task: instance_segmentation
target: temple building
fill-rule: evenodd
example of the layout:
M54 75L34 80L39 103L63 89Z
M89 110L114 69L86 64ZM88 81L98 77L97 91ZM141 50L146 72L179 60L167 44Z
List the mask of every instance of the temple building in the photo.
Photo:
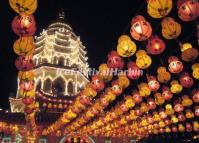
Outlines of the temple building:
M89 81L88 76L89 66L87 61L88 59L86 55L86 47L82 43L79 36L76 35L70 25L66 23L64 11L59 13L58 18L47 27L40 35L35 37L35 43L36 47L35 52L33 58L35 65L34 71L35 75L36 100L39 103L40 109L44 110L53 111L64 111L73 100L78 93L85 85ZM23 112L24 107L20 96L17 91L16 98L11 98L9 99L12 112Z

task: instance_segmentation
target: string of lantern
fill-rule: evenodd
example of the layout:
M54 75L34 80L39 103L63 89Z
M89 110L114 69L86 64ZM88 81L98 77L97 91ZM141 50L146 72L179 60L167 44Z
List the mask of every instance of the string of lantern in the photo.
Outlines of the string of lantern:
M198 89L192 90L192 95L186 95L176 98L180 94L186 92L183 90L189 90L199 78L198 67L199 69L198 63L192 64L192 77L186 72L182 62L178 56L170 56L168 60L169 67L162 66L158 67L157 72L158 73L157 77L149 75L146 76L148 83L141 82L138 86L138 91L134 91L131 99L129 95L125 97L132 103L137 104L135 108L131 110L129 114L126 114L129 108L123 108L120 106L116 106L112 112L105 113L104 118L92 121L94 122L85 127L83 126L86 122L85 117L94 106L92 106L79 118L66 127L66 131L67 133L72 130L90 134L93 135L111 136L118 135L122 130L123 135L130 134L136 138L145 137L150 134L155 134L167 132L167 133L174 132L185 132L198 131L199 124L197 120L198 116ZM120 37L118 41L117 52L113 51L109 53L107 64L109 68L114 68L122 69L124 62L120 57L128 57L132 56L136 52L136 60L135 62L129 62L127 67L129 71L133 69L137 71L142 70L147 70L152 63L152 58L148 55L158 55L163 53L166 48L165 42L156 35L152 35L152 28L149 22L142 16L138 15L133 18L131 22L131 37L138 41L143 41L148 40L146 47L146 50L140 50L136 51L136 44L131 39L131 38L125 35ZM197 9L199 5L198 1L190 0L179 0L177 4L178 8L179 18L184 21L192 21L197 18L199 14ZM168 15L172 8L173 2L172 0L162 0L156 1L148 0L147 10L149 15L154 18L162 18ZM161 21L162 29L162 36L168 40L176 39L181 33L181 25L171 17L166 17ZM181 59L185 62L191 62L198 58L198 50L194 48L189 43L181 44L181 52L182 50ZM123 132L123 128L118 127L128 124L128 120L133 122L128 130ZM139 78L139 75L131 74L128 71L128 77L133 80ZM118 119L114 116L115 112L119 115L125 114ZM142 98L146 98L147 103L143 102ZM128 132L134 128L136 132ZM160 87L162 87L162 92L159 92ZM119 128L118 130L111 130L115 128ZM134 107L134 104L129 104L133 107ZM170 87L168 87L168 83L170 83ZM129 107L127 103L125 107ZM193 106L195 110L193 114ZM175 76L180 73L180 76ZM106 118L109 118L107 123ZM114 65L118 65L115 68ZM98 103L98 100L94 103ZM114 123L110 122L114 120ZM104 124L105 126L101 128Z
M18 56L18 57L15 62L16 67L19 71L18 75L19 85L19 91L18 96L22 98L22 101L25 106L24 112L25 112L26 123L27 131L27 142L29 142L33 141L36 137L37 131L37 127L35 121L35 112L38 106L35 102L35 91L34 74L33 69L34 65L33 58L33 54L35 49L34 40L33 36L36 31L36 23L33 14L35 11L37 7L37 0L30 0L26 1L22 0L9 0L9 3L11 7L17 14L14 18L12 22L12 28L15 34L19 36L19 39L14 42L14 46L13 47L14 51Z

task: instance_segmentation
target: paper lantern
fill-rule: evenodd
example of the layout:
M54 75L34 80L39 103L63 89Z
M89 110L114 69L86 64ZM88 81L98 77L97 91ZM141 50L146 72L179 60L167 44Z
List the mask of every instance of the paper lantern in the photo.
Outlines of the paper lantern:
M198 17L199 13L199 2L195 0L178 0L177 4L178 10L178 15L181 20L186 21L190 21L194 20Z
M164 51L166 47L165 42L156 35L151 36L148 40L148 43L146 47L147 50L149 54L156 55L160 54Z
M168 101L171 99L172 99L173 95L169 89L163 89L162 95L165 100Z
M141 70L137 67L135 62L128 62L128 66L127 64L128 69L128 73L127 74L130 79L138 79L141 75Z
M132 41L131 41L130 37L127 36L127 35L123 35L119 38L117 48L117 52L120 56L125 57L129 57L133 55L136 51L136 44Z
M166 68L161 66L162 67L158 67L157 71L158 75L157 78L159 82L164 83L168 82L170 79L171 78L171 74L168 72L167 72Z
M151 93L151 91L147 83L140 83L138 86L140 95L143 97L146 97L150 95Z
M159 111L159 115L161 119L166 119L167 118L167 114L165 113L164 109L160 109Z
M34 13L37 7L37 0L27 0L29 1L25 0L27 1L21 0L9 0L9 3L11 7L15 12L20 13L25 13L30 14Z
M33 103L34 101L34 99L32 98L26 97L22 99L22 101L25 105L29 105Z
M32 55L35 49L35 47L33 37L20 37L19 39L15 41L13 48L14 48L14 52L18 55L23 56L27 56Z
M181 85L186 88L190 88L194 83L193 79L189 76L189 74L184 72L184 74L183 72L180 76L180 79L179 80Z
M115 68L122 69L124 65L124 62L122 58L120 57L119 56L116 51L111 51L108 55L108 59L107 64L109 68Z
M21 80L19 84L20 84L20 89L25 91L29 91L34 89L34 82L32 81L27 81Z
M130 85L130 81L126 75L124 74L122 74L118 76L118 85L123 88L123 89L128 87Z
M180 93L183 89L182 85L180 84L179 83L177 80L173 80L171 83L171 85L170 89L172 93L176 94Z
M82 94L80 97L80 102L84 105L90 105L91 103L91 98L86 96Z
M18 70L23 71L28 71L32 69L33 69L34 65L33 59L31 55L29 56L19 56L15 61L15 66L16 66Z
M118 96L119 95L123 92L123 90L121 86L120 88L118 81L117 80L112 82L112 87L111 88L114 94Z
M32 81L34 78L34 73L31 69L31 71L20 71L18 74L18 78L21 80Z
M151 57L146 54L146 51L142 50L139 50L136 54L136 63L137 67L141 69L145 69L149 67L151 65L152 61Z
M193 69L192 75L194 78L199 80L199 63L196 63L192 65L192 71Z
M192 93L192 98L195 103L199 103L199 90L197 89L195 90L193 90Z
M152 98L148 98L147 101L148 108L151 110L154 110L156 108L156 104L154 99Z
M185 115L187 119L191 119L194 118L194 113L189 109L188 108L185 112Z
M179 61L177 57L173 56L171 56L171 58L170 56L168 60L169 64L169 67L168 68L171 73L180 73L183 69L183 65L181 61Z
M178 118L179 122L182 122L186 121L186 117L185 116L183 113L178 113Z
M96 90L93 89L92 86L87 85L89 86L85 87L85 89L84 89L82 94L88 97L95 97L97 94Z
M165 100L160 93L156 92L158 93L155 93L154 97L155 95L155 102L157 105L161 105L165 103Z
M167 17L163 19L161 23L162 27L162 34L164 38L169 39L176 39L181 33L181 25L177 22L171 17Z
M134 40L142 41L146 40L151 36L152 32L152 28L149 22L147 22L143 16L139 15L137 16L136 16L132 19L131 24L131 31L130 31L132 38L136 39Z
M140 96L139 92L136 90L132 92L132 94L134 101L138 104L142 102L142 96Z
M159 89L160 85L158 81L157 82L156 77L152 76L149 76L147 77L148 81L148 85L151 91L157 91Z
M168 116L175 114L174 113L174 112L173 108L171 104L168 104L165 106L166 110L165 111Z
M150 16L154 18L161 18L166 16L167 15L168 15L172 8L173 4L172 0L147 0L148 3L147 7L147 11Z
M191 124L190 123L186 123L186 131L188 132L192 132L193 129Z
M35 20L33 15L23 14L21 14L17 16L13 19L12 24L12 28L15 34L17 34L19 36L30 36L34 35L34 34L36 31L36 25Z
M179 132L184 132L185 131L185 127L181 124L178 124L178 128Z
M111 80L113 76L112 71L108 66L107 64L101 64L99 67L99 74L98 75L105 81L110 81Z
M173 133L177 133L178 131L177 127L173 125L172 127L172 131Z
M194 109L195 107L195 114L198 118L199 116L199 106L195 106Z
M193 102L189 97L188 95L183 95L182 100L182 104L184 107L188 107L192 105L193 103Z
M94 89L99 92L100 91L104 89L105 85L103 81L104 80L101 80L99 76L95 75L92 77L92 81L91 84Z

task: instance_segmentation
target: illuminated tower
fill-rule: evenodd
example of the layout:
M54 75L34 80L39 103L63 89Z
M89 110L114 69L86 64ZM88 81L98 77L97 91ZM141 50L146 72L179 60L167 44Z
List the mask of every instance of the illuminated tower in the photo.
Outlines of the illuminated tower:
M51 96L56 102L56 98L72 97L78 94L81 88L83 88L88 81L88 74L89 66L87 60L85 46L83 46L79 36L74 33L72 28L66 23L65 18L64 12L63 11L59 13L57 20L50 24L47 29L43 31L40 35L35 37L36 50L33 57L35 64L34 73L35 71L35 77L36 91L42 92L46 96L50 98ZM14 112L21 112L21 109L18 108L17 101L19 105L20 97L17 93L17 99L10 98L11 110Z

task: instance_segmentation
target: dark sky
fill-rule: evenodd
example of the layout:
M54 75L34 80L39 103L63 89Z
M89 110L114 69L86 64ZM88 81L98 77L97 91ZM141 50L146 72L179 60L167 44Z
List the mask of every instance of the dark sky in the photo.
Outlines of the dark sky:
M156 32L161 36L160 31L161 27L160 24L160 20L154 21L146 12L146 4L145 0L103 0L84 1L84 0L78 1L70 0L38 0L38 8L35 14L35 18L37 23L38 31L37 29L37 34L41 32L43 28L46 28L50 22L56 19L58 11L62 8L64 9L66 14L66 18L68 22L73 28L76 34L80 36L83 43L87 48L89 60L90 67L97 67L100 63L105 62L107 53L112 49L115 49L117 42L118 37L122 34L129 34L129 31L131 18L137 14L143 14L146 18L152 25ZM17 71L15 67L14 63L16 56L13 51L13 44L17 37L12 31L11 26L11 22L13 18L16 14L10 7L7 0L3 0L0 5L0 39L1 37L0 44L0 79L1 83L0 90L0 107L5 109L9 109L8 98L11 94L16 95L17 85ZM183 33L178 40L187 41L192 41L193 45L197 46L195 35L196 33L196 26L194 22L185 23L178 19L177 17L176 5L170 14L170 15L174 16L183 26ZM172 50L177 47L176 41L171 41L167 46ZM164 56L168 57L170 50L166 50ZM140 48L144 48L143 47L142 43L136 42ZM154 57L155 60L158 59Z

